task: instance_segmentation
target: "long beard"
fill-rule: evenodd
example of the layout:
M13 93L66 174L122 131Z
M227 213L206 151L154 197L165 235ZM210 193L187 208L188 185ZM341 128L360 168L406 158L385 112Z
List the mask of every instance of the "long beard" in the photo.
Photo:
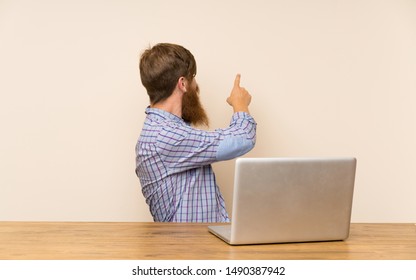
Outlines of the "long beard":
M200 101L199 94L199 87L197 86L191 89L184 94L182 101L182 118L187 122L195 126L199 126L202 125L208 127L209 125L209 120L205 110L202 105Z

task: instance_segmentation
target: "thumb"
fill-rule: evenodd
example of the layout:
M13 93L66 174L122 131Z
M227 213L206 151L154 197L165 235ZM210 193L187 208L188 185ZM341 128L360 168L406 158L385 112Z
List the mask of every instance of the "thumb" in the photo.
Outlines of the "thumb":
M240 82L241 74L237 74L234 82L234 87L240 87Z

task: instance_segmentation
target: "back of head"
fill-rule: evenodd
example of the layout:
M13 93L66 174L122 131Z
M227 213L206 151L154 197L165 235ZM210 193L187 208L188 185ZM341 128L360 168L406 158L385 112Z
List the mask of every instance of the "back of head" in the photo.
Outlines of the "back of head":
M155 104L168 98L172 93L180 77L184 77L191 80L192 76L196 74L196 63L194 57L190 51L179 45L167 43L160 43L144 51L141 56L140 61L140 75L143 86L145 87L149 96L151 104Z

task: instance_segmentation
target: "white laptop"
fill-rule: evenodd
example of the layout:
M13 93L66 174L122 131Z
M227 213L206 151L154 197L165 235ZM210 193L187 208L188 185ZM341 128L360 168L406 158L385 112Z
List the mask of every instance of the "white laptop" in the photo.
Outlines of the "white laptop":
M305 242L343 240L347 239L349 234L356 166L356 158L240 158L236 160L233 203L231 224L209 226L209 231L229 244L234 245L272 243Z

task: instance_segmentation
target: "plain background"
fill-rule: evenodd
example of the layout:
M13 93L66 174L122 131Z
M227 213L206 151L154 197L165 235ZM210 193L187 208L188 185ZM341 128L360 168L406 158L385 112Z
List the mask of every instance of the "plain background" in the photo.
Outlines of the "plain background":
M197 80L201 89L201 97L211 119L210 129L228 126L232 111L225 101L229 93L236 73L242 73L241 83L252 95L251 112L258 124L257 146L246 157L325 156L355 156L358 160L352 222L416 222L416 109L416 1L408 0L293 1L273 0L194 1L189 0L165 1L72 0L68 1L38 0L0 0L0 220L53 221L152 221L135 173L134 147L141 128L148 99L139 77L138 59L142 50L159 42L179 43L192 51L198 63ZM230 211L231 210L234 160L213 165Z

